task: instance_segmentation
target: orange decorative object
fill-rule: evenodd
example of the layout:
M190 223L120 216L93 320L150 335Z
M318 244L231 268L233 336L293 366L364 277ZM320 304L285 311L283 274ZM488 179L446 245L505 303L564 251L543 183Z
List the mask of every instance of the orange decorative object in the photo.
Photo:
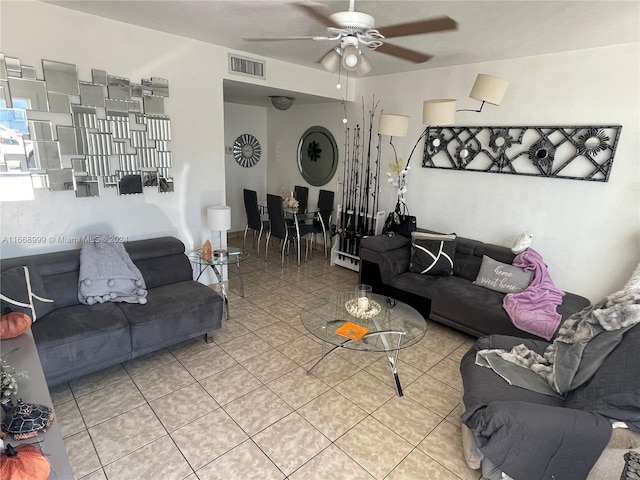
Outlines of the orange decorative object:
M203 243L202 253L201 255L204 260L209 261L212 259L212 246L210 241L206 240L204 244Z
M48 479L50 472L50 466L48 460L37 447L28 444L19 446L15 448L7 443L5 452L0 453L0 480L44 480Z
M0 316L0 339L4 340L16 337L26 332L32 324L32 319L26 313L20 312L9 312Z
M358 341L362 339L369 331L368 329L359 325L350 322L349 321L336 330L336 333L342 336Z

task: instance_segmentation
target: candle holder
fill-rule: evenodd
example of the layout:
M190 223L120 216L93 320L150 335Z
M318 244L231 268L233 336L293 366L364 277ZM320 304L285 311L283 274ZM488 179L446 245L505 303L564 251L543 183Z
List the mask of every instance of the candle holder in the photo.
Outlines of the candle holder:
M364 284L358 284L355 289L355 293L354 297L345 303L345 307L350 315L360 319L366 319L371 318L376 315L381 311L380 305L376 302L372 300L372 286Z
M358 284L355 288L355 297L357 301L356 303L359 310L365 312L369 310L369 304L371 300L372 292L372 288L370 285L362 284Z

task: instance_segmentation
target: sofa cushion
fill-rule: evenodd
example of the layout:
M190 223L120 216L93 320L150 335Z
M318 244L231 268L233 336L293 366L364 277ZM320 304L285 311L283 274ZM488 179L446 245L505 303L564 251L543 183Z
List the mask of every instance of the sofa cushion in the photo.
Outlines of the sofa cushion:
M627 422L636 431L640 431L640 376L637 372L640 368L640 325L636 325L625 333L621 341L615 349L610 353L591 379L579 387L568 393L566 404L568 408L589 409L608 417Z
M53 300L48 297L43 281L38 272L26 266L18 266L13 268L3 271L0 277L1 292L4 298L1 301L1 309L9 308L13 311L18 311L28 314L34 321L46 315L55 309Z
M474 255L475 247L481 243L478 241L461 237L457 237L456 242L456 248L454 268L454 275L466 279L470 281L474 281L479 271L481 263L481 258Z
M190 280L159 287L148 290L148 301L145 305L135 304L121 304L117 305L129 321L131 334L131 343L134 355L139 355L191 338L200 333L205 333L221 326L222 297L206 286L194 281Z
M47 381L51 385L86 374L130 358L131 345L128 322L122 312L112 303L91 305L79 305L58 309L32 325L32 331Z
M431 299L431 317L437 320L444 319L454 319L456 323L466 327L470 330L485 334L497 332L509 335L518 336L528 335L513 325L502 305L504 294L481 287L465 279L456 276L446 277L427 276L414 273L405 273L394 278L392 284L394 288L402 290Z
M149 289L193 279L193 272L191 264L188 258L184 253L168 255L161 257L146 259L141 259L134 261L135 264L141 272L144 279L147 289Z
M382 253L388 251L397 249L410 244L410 239L401 235L376 235L374 236L366 237L361 240L361 248L363 248Z
M503 263L484 255L478 275L473 283L498 292L509 293L515 293L520 292L527 288L531 280L532 272L524 269Z
M455 234L436 234L420 232L412 232L411 237L411 256L410 271L415 273L440 276L451 276L453 273L456 239Z
M508 351L516 345L522 344L541 355L549 344L545 342L503 335L489 335L479 339L462 358L460 368L463 384L463 403L468 409L478 405L488 405L495 401L523 401L546 405L563 406L565 401L559 397L547 395L510 385L490 368L483 367L475 364L476 355L479 350L486 349L503 349Z

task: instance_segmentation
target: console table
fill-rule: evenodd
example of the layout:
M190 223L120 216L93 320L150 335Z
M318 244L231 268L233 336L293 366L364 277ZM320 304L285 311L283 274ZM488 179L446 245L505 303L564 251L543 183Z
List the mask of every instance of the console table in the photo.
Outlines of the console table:
M29 378L18 380L18 398L22 398L25 402L39 404L52 407L52 402L31 330L30 328L26 333L12 339L1 341L1 348L4 355L16 348L11 354L5 357L6 362L18 371L26 371ZM44 433L40 432L38 436L20 441L14 439L11 434L7 434L4 440L5 446L8 442L14 447L24 443L36 443L49 461L51 468L49 479L54 480L66 480L74 478L62 437L59 421L56 417L50 428ZM4 418L4 411L1 416Z

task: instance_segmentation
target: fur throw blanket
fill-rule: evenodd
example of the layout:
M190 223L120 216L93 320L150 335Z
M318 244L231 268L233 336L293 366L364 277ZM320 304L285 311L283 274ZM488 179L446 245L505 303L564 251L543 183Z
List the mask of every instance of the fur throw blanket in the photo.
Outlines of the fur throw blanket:
M145 281L140 271L130 258L122 243L102 242L88 242L83 244L80 254L80 266L78 288L78 298L81 303L90 305L107 302L124 302L145 304L147 300L147 293Z
M625 332L640 322L640 289L617 292L571 316L563 322L553 343L547 347L542 355L529 349L522 344L516 346L509 352L502 350L480 350L476 356L476 364L491 368L508 382L532 390L547 394L565 394L583 384L594 374L610 352L615 349ZM536 379L522 373L521 366L545 380L539 383L540 378ZM546 383L552 390L542 392L541 383Z

